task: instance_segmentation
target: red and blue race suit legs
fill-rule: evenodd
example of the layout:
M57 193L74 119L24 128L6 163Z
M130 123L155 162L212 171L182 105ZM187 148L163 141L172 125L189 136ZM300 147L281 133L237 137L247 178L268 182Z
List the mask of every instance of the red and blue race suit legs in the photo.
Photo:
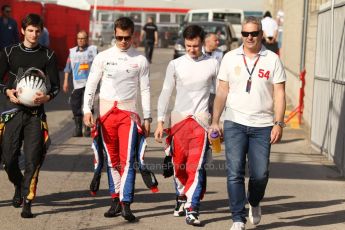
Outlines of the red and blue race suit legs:
M120 110L114 110L103 120L101 116L102 125L101 126L101 133L103 141L104 150L106 154L109 189L112 198L119 197L121 202L127 202L131 203L133 200L135 177L135 170L134 166L137 141L138 141L138 129L136 123L127 114Z
M189 118L187 122L173 135L172 148L173 146L173 153L172 158L174 166L174 177L176 189L176 195L181 196L185 195L187 198L185 208L199 208L201 199L202 199L205 192L206 184L206 176L205 165L207 156L208 144L207 134L204 128L203 128L193 119Z

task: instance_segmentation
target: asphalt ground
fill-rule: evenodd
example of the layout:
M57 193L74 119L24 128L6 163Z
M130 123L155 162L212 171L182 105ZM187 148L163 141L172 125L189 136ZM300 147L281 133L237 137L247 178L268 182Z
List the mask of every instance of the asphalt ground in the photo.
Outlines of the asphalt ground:
M103 173L100 190L95 197L90 196L88 188L93 174L93 154L90 147L91 138L71 138L74 126L68 103L68 95L61 93L54 101L47 105L47 113L52 143L39 176L37 195L32 208L34 219L22 219L20 215L21 209L11 207L11 201L14 191L13 185L8 181L5 171L0 168L0 229L12 230L69 229L99 230L108 229L192 229L196 227L186 225L183 217L177 218L172 215L175 202L174 188L172 178L164 179L162 175L161 165L163 158L163 145L154 142L152 135L157 122L152 123L151 136L148 140L149 144L146 155L146 161L155 172L159 183L159 193L152 194L145 186L139 173L136 180L135 200L131 207L138 220L134 223L129 223L120 216L113 218L106 218L102 215L109 208L110 200L107 188L106 174ZM282 141L278 144L272 146L270 170L270 178L267 188L265 197L261 204L263 216L260 225L255 227L248 222L247 229L318 229L341 230L345 229L345 182L334 165L326 158L310 147L308 128L303 126L297 128L289 126L285 129ZM229 229L232 223L231 216L228 206L224 150L224 145L222 153L214 155L212 163L208 166L207 193L201 204L201 213L202 229ZM173 55L171 49L155 49L153 62L150 68L150 72L153 116L156 117L156 104L163 83L166 65Z

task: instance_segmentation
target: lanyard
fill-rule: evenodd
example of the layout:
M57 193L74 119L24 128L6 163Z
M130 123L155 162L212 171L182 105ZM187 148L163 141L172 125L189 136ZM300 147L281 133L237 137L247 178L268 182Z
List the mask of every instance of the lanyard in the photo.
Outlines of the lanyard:
M260 58L260 54L258 57L255 62L253 67L251 71L249 70L246 60L245 55L243 55L244 64L245 64L247 71L249 75L249 77L247 81L246 90L247 93L250 93L251 87L251 81L252 75L257 64Z

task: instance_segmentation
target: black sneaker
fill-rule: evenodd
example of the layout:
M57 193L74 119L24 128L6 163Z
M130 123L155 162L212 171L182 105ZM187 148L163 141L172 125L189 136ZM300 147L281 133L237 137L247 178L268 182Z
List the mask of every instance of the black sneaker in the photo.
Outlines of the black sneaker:
M121 213L121 206L119 200L119 198L114 198L113 200L112 198L111 206L108 211L104 213L104 217L108 218L115 217L117 213L118 214Z
M23 208L21 213L21 217L24 218L33 218L33 215L31 211L31 200L25 200L24 203Z
M99 189L101 177L101 174L99 174L95 173L93 178L90 184L90 191L91 195L95 196L97 192Z
M21 186L15 186L15 192L13 197L12 202L13 207L18 208L20 207L23 202L23 197L21 195Z
M91 137L91 131L90 127L85 126L84 129L84 131L83 136L86 137Z
M186 197L184 196L177 196L176 199L176 204L174 210L174 214L173 214L175 217L184 216L185 212L184 206L186 202Z
M196 209L191 208L187 208L186 210L185 208L186 216L186 223L189 225L199 226L201 223L199 219L199 211Z
M126 202L122 202L121 206L122 206L121 214L124 219L130 222L134 222L136 219L136 218L133 214L130 208L130 203Z

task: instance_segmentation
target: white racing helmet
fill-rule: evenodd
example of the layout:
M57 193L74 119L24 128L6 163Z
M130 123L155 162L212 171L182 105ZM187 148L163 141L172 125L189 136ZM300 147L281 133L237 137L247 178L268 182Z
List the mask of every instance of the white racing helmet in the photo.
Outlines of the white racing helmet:
M34 103L34 96L39 92L46 94L47 91L46 86L46 78L44 73L39 69L32 67L25 71L23 75L18 80L16 89L17 91L17 98L19 99L20 103L26 106L33 107L38 105Z

